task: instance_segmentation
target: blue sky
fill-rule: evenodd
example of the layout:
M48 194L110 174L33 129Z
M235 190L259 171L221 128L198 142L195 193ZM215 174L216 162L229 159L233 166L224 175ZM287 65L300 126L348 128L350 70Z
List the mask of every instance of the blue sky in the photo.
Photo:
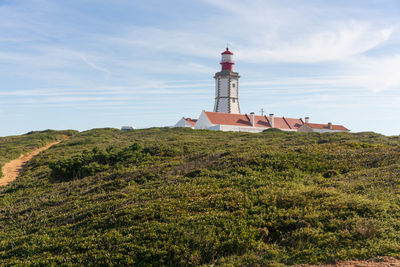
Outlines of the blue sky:
M214 103L214 73L220 70L220 54L228 43L235 56L235 70L241 74L239 91L241 112L258 112L262 108L268 113L289 117L310 117L311 122L342 124L354 131L374 131L389 135L399 135L400 128L400 1L396 0L289 0L178 0L162 1L116 0L112 1L78 0L59 1L39 0L0 0L0 136L18 134L41 129L72 129L83 130L100 127L119 127L123 125L133 125L139 128L174 125L182 116L197 117L202 110L212 110Z

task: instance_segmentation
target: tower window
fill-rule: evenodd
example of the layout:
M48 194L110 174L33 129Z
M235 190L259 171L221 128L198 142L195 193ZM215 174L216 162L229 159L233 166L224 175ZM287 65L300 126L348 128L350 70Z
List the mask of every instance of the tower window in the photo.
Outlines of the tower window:
M234 99L232 99L232 102L235 103L237 101Z
M233 82L232 87L235 88L236 86L235 82L234 84Z

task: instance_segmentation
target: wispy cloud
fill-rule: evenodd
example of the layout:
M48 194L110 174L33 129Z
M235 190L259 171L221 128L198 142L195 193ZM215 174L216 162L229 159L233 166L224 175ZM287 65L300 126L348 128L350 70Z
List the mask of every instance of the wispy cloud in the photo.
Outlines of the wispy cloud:
M108 70L90 61L89 61L85 55L81 54L80 57L85 63L94 69L99 71L105 73L107 78L108 79L111 74Z
M396 54L391 56L377 57L361 57L348 61L347 69L349 73L348 81L348 85L366 88L373 92L377 93L382 91L394 89L400 89L400 54Z
M263 46L241 47L238 53L242 60L259 63L287 62L290 63L316 63L326 61L340 61L347 60L354 56L360 55L382 44L389 39L395 28L387 28L377 29L372 27L370 23L365 23L352 20L351 21L339 23L331 28L330 30L318 31L297 38L292 40L275 40L272 45L267 43Z

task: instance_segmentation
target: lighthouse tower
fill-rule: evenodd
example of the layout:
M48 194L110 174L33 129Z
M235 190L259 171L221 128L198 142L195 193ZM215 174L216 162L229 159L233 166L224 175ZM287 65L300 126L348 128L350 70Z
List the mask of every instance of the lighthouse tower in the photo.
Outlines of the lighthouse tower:
M233 67L234 63L233 58L233 54L227 47L225 52L221 53L222 57L221 63L222 69L221 71L216 73L214 77L216 84L215 104L214 108L214 112L229 113L240 114L240 110L238 98L238 81L240 76L237 72L233 72Z

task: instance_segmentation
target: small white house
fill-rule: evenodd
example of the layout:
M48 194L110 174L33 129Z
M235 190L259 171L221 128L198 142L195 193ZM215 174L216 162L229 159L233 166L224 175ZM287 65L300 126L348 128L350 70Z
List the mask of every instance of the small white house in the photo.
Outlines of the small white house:
M330 132L349 132L350 130L345 127L341 125L333 125L333 124L329 122L328 124L323 124L309 123L307 122L298 129L299 132L317 132L321 133Z
M198 120L194 119L182 117L182 119L177 122L174 127L181 127L185 128L186 127L194 129L192 128L194 128L197 121Z
M121 129L121 131L133 131L135 128L132 126L122 126Z

